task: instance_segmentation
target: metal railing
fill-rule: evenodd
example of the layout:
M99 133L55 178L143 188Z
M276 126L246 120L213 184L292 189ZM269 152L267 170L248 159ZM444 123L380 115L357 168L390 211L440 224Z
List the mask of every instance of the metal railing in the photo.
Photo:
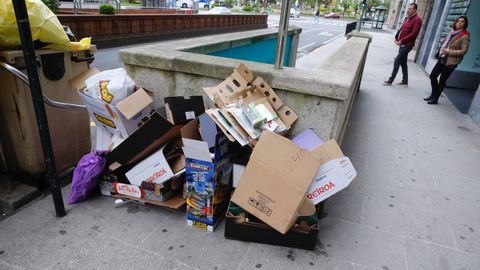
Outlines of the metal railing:
M56 107L57 108L73 110L86 111L86 109L85 105L76 104L60 102L51 99L43 93L43 99L44 103L52 107ZM0 63L0 67L14 75L21 80L28 86L30 87L29 82L27 75L22 72L14 67L5 63L1 62Z
M356 20L355 22L348 23L346 26L345 35L346 35L352 31L356 29L357 25L357 24Z

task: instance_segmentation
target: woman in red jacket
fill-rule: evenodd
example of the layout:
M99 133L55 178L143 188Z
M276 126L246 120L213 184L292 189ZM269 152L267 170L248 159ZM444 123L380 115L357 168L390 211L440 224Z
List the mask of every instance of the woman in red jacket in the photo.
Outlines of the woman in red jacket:
M429 104L437 104L440 96L444 89L447 80L451 74L458 65L463 60L463 56L467 53L470 41L470 33L466 30L468 26L468 20L466 16L460 16L453 22L452 29L442 41L439 51L436 56L438 60L430 75L432 90L430 96L424 99ZM440 81L437 80L440 75Z

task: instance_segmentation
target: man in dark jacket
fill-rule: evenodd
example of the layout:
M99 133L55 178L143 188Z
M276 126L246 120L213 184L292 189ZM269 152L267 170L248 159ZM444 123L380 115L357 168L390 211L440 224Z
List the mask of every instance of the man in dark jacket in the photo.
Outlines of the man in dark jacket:
M417 4L413 3L408 5L407 11L407 15L404 20L399 30L395 36L395 43L399 46L399 50L398 54L395 59L392 74L388 80L384 81L384 85L392 85L400 66L402 67L402 72L403 76L402 80L399 84L404 86L408 86L408 73L407 62L408 54L412 49L415 43L416 38L419 33L420 29L422 25L422 20L417 14Z

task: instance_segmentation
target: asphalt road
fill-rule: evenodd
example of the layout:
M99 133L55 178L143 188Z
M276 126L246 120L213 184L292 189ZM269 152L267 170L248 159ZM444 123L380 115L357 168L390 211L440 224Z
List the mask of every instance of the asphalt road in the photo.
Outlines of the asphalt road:
M318 23L314 23L314 17L308 17L302 16L299 18L290 18L289 25L294 25L303 29L300 37L297 58L300 58L319 47L328 43L344 35L346 24L350 22L337 19L328 19L320 18ZM278 26L279 22L279 15L269 15L268 22L269 26Z
M303 29L300 37L297 58L300 58L319 47L343 35L345 31L345 27L348 21L336 19L326 19L320 18L319 23L314 23L314 17L303 17L297 18L290 18L289 25L295 25ZM100 49L95 53L95 60L92 65L100 70L104 70L118 68L123 66L118 56L118 50L124 48L139 46L140 44L126 46ZM279 22L279 15L269 15L268 24L271 27L278 26ZM153 43L161 42L160 40Z

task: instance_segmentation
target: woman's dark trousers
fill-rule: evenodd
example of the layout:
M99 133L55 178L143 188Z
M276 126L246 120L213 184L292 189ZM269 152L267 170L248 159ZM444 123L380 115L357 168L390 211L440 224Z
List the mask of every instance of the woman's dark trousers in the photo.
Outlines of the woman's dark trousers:
M438 60L432 71L430 75L431 85L432 88L431 97L432 100L437 101L445 88L446 82L451 74L455 69L456 65L455 67L449 67L440 63ZM436 79L440 76L440 80Z

